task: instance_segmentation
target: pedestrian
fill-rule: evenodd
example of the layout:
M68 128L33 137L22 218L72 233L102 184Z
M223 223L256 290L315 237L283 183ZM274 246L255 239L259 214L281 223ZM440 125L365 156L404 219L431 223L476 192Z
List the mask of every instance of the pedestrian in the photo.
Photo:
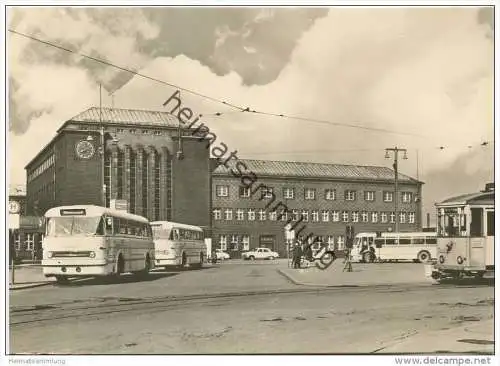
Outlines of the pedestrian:
M293 268L298 269L296 268L300 268L300 264L302 255L302 249L298 242L295 245L293 252Z

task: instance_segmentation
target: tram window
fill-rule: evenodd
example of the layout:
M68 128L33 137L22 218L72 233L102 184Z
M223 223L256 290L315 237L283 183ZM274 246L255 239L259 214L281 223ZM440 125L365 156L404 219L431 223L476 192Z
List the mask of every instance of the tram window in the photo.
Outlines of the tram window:
M494 212L495 211L487 211L487 236L494 236L495 225Z
M482 237L483 235L483 209L479 208L471 208L471 214L470 233L471 237Z

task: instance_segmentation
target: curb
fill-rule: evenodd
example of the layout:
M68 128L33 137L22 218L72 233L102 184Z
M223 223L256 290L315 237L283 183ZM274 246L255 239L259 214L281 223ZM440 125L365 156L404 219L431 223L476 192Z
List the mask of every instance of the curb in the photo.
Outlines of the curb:
M9 291L13 291L27 289L45 286L50 285L56 283L51 281L52 282L33 283L26 284L24 285L18 285L20 286L13 285L16 287L11 287L11 285L9 285Z
M283 276L288 280L296 285L303 286L329 288L353 288L372 287L395 286L408 285L412 284L413 285L417 285L421 286L431 284L425 281L416 283L416 282L387 283L375 283L353 284L323 284L325 283L320 284L307 282L302 282L296 279L292 276L285 272L281 269L277 269L277 272Z

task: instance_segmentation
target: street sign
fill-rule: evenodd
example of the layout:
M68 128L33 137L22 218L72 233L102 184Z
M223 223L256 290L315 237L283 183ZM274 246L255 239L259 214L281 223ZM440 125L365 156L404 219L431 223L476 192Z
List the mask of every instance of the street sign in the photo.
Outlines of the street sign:
M295 238L295 232L290 224L287 224L285 227L285 237L287 241L293 241Z
M127 200L119 199L112 199L110 202L110 208L120 211L128 212L128 202Z
M18 214L9 214L9 229L19 229L20 225L20 215Z

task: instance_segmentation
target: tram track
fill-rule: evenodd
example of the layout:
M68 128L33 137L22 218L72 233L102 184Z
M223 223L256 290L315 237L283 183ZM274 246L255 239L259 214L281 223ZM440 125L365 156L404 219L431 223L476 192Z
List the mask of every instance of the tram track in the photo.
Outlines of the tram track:
M337 287L316 287L289 289L269 290L247 291L191 295L174 295L144 298L97 298L90 301L100 301L100 304L79 306L82 301L39 305L27 307L14 307L10 309L10 326L15 327L32 324L39 324L50 321L74 318L81 318L118 313L149 310L149 311L174 310L180 307L207 305L214 306L212 303L222 300L229 300L252 296L286 295L300 293L304 294L346 292L366 292L366 286L339 286ZM370 286L370 290L382 293L401 292L411 290L419 290L428 288L429 284L419 285L390 285ZM463 287L458 285L444 287L438 286L438 290L450 290Z

